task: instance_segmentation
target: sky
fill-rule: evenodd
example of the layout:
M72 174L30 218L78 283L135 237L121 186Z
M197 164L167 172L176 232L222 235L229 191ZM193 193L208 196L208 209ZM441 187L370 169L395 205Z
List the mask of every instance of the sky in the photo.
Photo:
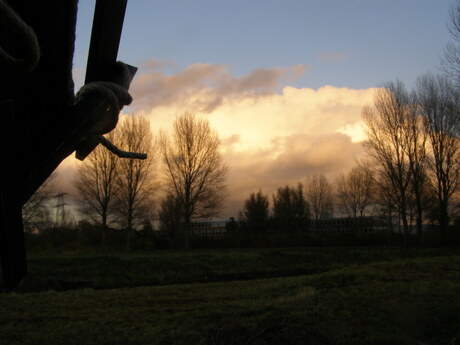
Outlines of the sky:
M363 154L362 106L371 103L375 91L382 83L399 79L410 89L419 75L429 72L438 72L444 47L450 38L446 23L452 2L447 0L234 0L230 1L220 0L130 0L127 7L118 59L139 68L130 90L135 101L122 113L147 117L155 134L161 129L169 130L176 116L186 111L207 118L221 138L224 159L229 168L229 198L221 217L236 216L249 194L260 189L269 196L279 187L303 182L311 173L324 173L332 182L338 174L347 172ZM83 83L95 1L80 0L77 25L74 60L74 78L77 90ZM70 157L60 166L60 173L70 174L79 163Z

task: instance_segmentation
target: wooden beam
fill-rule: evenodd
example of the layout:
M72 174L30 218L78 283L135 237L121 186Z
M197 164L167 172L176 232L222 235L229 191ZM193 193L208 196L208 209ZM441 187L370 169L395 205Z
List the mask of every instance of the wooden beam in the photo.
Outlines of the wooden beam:
M92 31L89 51L87 65L85 84L94 81L106 81L108 80L117 59L119 44L121 36L127 0L97 0L94 14Z

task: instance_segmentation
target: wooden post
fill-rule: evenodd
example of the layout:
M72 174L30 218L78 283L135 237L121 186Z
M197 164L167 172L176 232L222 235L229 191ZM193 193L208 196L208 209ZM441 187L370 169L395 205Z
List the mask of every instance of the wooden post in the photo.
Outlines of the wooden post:
M85 84L94 81L106 81L110 79L112 70L116 63L124 18L127 2L127 0L97 0L94 14L90 45L88 56Z
M0 144L4 156L2 160L8 164L2 166L0 182L0 253L2 272L5 287L9 290L16 286L23 278L26 274L27 268L25 247L22 218L22 208L16 197L17 193L15 189L17 185L17 154L15 141L11 138L14 127L14 114L13 103L10 101L0 102L0 112L2 124L0 127Z

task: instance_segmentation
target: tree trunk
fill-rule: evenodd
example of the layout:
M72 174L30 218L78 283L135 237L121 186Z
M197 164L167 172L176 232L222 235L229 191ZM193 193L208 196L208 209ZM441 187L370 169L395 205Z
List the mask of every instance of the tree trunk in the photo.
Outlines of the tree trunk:
M133 222L133 214L132 203L130 202L129 206L128 204L127 217L127 221L126 248L129 251L131 251L132 245Z
M449 223L448 208L448 204L446 200L440 200L440 221L441 231L443 232L444 236L448 236Z
M420 241L422 233L423 210L423 207L421 199L421 193L420 188L415 188L416 205L417 211L416 209L417 214L416 219L416 228L417 240Z
M190 249L189 236L190 236L191 228L191 222L190 215L187 214L185 217L184 224L184 228L182 229L183 245L183 249L187 250Z
M404 245L407 247L409 244L409 234L410 234L409 230L409 226L407 218L407 212L406 207L404 199L401 203L400 210L400 214L403 225L404 241Z
M400 210L401 219L403 224L403 229L404 233L409 233L409 224L407 218L407 210L405 201L404 199L401 203Z
M106 249L106 242L107 224L107 216L104 214L102 217L102 228L101 241L101 245L104 250Z

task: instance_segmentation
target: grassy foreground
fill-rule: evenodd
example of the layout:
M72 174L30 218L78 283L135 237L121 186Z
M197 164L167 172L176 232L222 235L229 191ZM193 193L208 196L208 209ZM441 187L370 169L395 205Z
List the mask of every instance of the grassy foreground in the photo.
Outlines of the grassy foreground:
M0 344L313 344L453 344L454 337L460 337L460 256L453 253L413 252L406 257L390 261L383 251L380 263L374 250L345 253L332 264L331 249L323 248L324 272L278 278L179 284L158 286L144 286L98 290L91 288L58 292L56 291L0 294ZM259 257L260 252L242 251L234 255ZM183 262L184 257L177 253L165 254L170 259L175 256L177 262ZM251 271L260 261L248 259L252 263L242 270ZM360 261L375 256L375 262L365 264ZM321 251L303 251L321 257ZM220 268L228 273L232 268ZM287 257L293 253L285 250ZM280 249L278 257L284 256Z
M354 265L421 257L431 257L460 254L459 248L442 249L390 247L344 247L328 248L238 249L195 250L185 251L163 251L120 253L71 253L65 254L29 255L29 273L16 291L21 292L33 292L51 290L61 291L84 288L107 289L111 288L177 284L203 282L241 280L315 274Z

